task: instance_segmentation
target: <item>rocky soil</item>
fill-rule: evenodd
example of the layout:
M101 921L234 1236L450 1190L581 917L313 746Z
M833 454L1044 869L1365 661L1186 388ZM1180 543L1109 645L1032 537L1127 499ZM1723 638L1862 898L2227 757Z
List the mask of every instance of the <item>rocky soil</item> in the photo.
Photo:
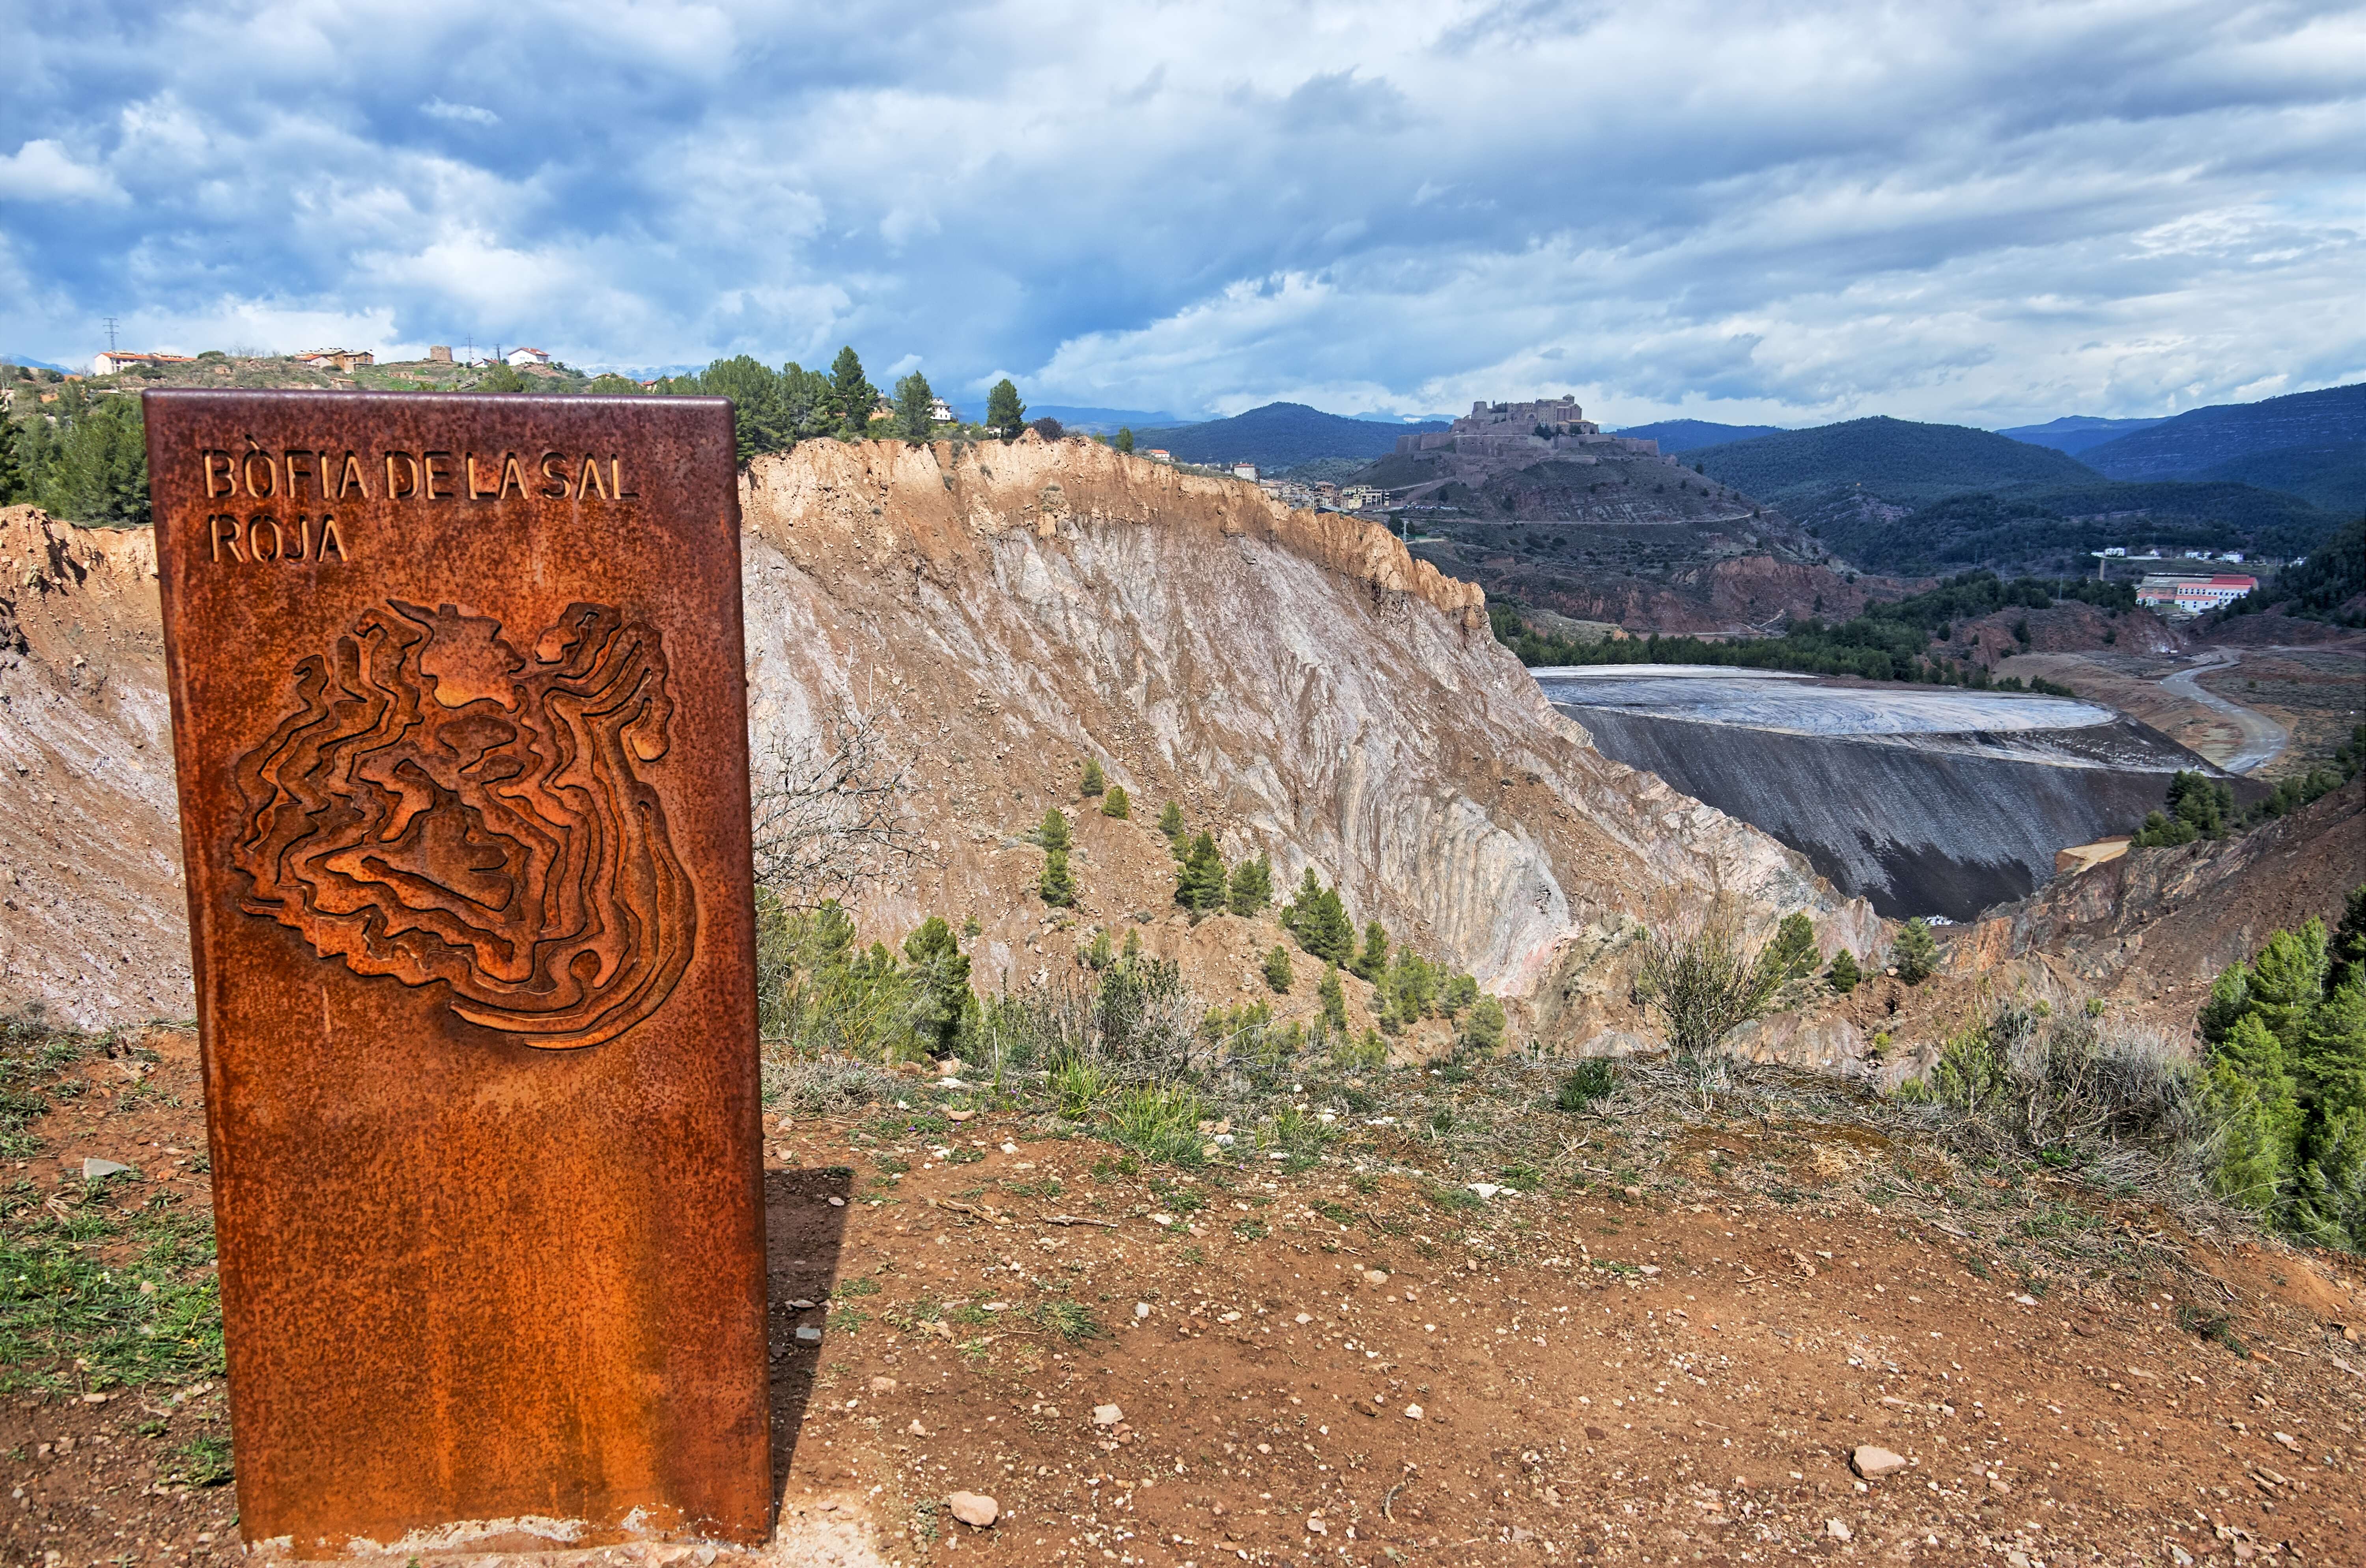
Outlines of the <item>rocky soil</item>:
M1369 1087L1393 1109L1451 1107L1504 1128L1492 1145L1362 1113L1322 1150L1163 1169L1043 1116L997 1109L916 1078L897 1104L846 1118L767 1117L780 1539L755 1553L678 1542L553 1554L532 1562L1078 1564L1916 1562L2021 1563L2352 1561L2366 1410L2365 1280L2274 1246L2192 1236L2164 1217L2026 1170L1974 1168L1824 1086L1776 1077L1703 1116L1632 1090L1576 1116L1522 1103L1552 1082L1512 1063L1460 1086L1411 1074ZM0 1398L0 1562L59 1565L211 1562L240 1557L219 1373L106 1386L71 1361L20 1356ZM31 1124L38 1149L11 1172L10 1227L52 1212L123 1284L204 1290L209 1266L137 1251L130 1215L205 1215L200 1085L188 1036L165 1032L63 1069L83 1089ZM520 1563L420 1548L394 1561ZM80 1162L96 1156L136 1171L86 1184Z
M58 523L30 507L0 508L0 1000L40 999L78 1024L187 1015L192 1003L152 536L144 530L86 530Z

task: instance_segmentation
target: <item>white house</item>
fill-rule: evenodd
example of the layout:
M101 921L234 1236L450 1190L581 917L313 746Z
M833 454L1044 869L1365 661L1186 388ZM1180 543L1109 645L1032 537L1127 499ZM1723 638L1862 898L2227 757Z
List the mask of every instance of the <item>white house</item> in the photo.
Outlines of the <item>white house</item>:
M940 423L956 423L957 415L946 400L940 397L934 399L932 403L931 417L934 422Z
M552 356L546 352L535 347L520 346L511 350L505 356L507 364L513 367L524 367L529 366L548 365Z
M93 361L92 375L107 376L136 365L160 366L192 362L191 356L150 352L111 351L97 355Z
M1168 449L1157 448L1149 448L1144 454L1152 462L1171 465L1174 460L1171 453Z
M1255 482L1258 477L1258 469L1255 464L1247 462L1237 462L1232 466L1232 476Z

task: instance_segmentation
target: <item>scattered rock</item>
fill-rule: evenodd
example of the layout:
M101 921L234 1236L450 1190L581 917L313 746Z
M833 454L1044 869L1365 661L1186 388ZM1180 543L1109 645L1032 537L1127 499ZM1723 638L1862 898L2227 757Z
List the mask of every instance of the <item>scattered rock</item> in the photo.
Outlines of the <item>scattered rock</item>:
M911 1435L924 1437L928 1434L920 1419L916 1417L908 1424L907 1432Z
M1152 1310L1151 1305L1145 1302L1137 1302L1133 1307L1133 1314L1137 1321L1145 1319L1151 1315Z
M2301 1451L2302 1446L2294 1436L2282 1431L2274 1431L2271 1435L2274 1441L2293 1452L2297 1453Z
M994 1497L963 1491L958 1491L950 1495L947 1500L950 1510L959 1521L982 1529L993 1526L1001 1512Z
M961 1065L958 1059L949 1057L937 1062L936 1068L937 1075L941 1077L957 1077Z
M898 1389L899 1383L895 1378L877 1374L869 1380L869 1388L873 1394L881 1394L894 1393Z
M1825 1532L1829 1538L1838 1541L1845 1542L1853 1540L1853 1531L1847 1524L1841 1519L1835 1517L1828 1520Z
M823 1332L820 1327L810 1325L800 1325L794 1330L795 1339L798 1343L807 1345L817 1345L822 1341Z
M1406 1417L1419 1422L1424 1416L1423 1407L1419 1404L1415 1403L1407 1404L1403 1413Z
M1365 1270L1364 1278L1367 1283L1375 1287L1385 1285L1389 1280L1390 1275L1384 1270L1375 1269Z
M1490 1200L1499 1192L1509 1190L1494 1184L1481 1182L1473 1182L1466 1184L1468 1190L1475 1193L1482 1200Z
M1093 1413L1094 1423L1097 1427L1110 1427L1117 1426L1124 1418L1119 1405L1112 1404L1095 1406Z
M829 1206L839 1208L845 1207L846 1201L843 1197L836 1196L830 1196L827 1201Z
M1155 1213L1147 1216L1151 1223L1165 1227L1171 1227L1175 1223L1175 1217L1169 1213Z
M2037 1299L2033 1295L2026 1293L2016 1294L2013 1300L2019 1304L2034 1307L2038 1304Z
M1883 1478L1908 1468L1908 1460L1894 1451L1876 1445L1862 1445L1852 1450L1848 1460L1852 1469L1860 1476L1869 1480Z
M1639 1186L1628 1185L1623 1188L1622 1192L1624 1196L1630 1200L1639 1200L1643 1195L1642 1189Z
M948 1109L945 1113L949 1121L958 1123L971 1119L975 1112L968 1110Z
M82 1176L86 1182L115 1175L130 1172L133 1169L131 1166L115 1161L97 1157L84 1157L82 1167Z

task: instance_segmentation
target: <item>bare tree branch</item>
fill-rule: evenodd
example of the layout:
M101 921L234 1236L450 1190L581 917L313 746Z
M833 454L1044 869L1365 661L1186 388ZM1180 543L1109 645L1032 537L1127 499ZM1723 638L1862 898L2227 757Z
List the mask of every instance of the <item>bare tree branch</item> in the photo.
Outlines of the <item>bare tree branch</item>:
M904 798L911 788L917 752L891 740L877 715L843 705L833 706L816 736L778 739L756 763L752 781L755 881L792 909L810 909L830 899L846 901L867 886L901 875L924 856L925 841L906 814Z

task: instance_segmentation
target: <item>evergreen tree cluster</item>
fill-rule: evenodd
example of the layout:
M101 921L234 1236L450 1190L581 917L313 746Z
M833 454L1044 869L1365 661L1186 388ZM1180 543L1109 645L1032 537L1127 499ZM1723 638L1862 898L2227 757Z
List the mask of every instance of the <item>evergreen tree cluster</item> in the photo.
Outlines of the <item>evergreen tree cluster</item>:
M2366 724L2355 726L2349 739L2336 749L2329 762L2280 781L2268 797L2238 810L2231 784L2194 772L2182 770L2174 774L2167 789L2165 808L2149 812L2132 839L2131 848L2174 847L2203 840L2222 840L2297 811L2357 776L2366 766Z
M2351 893L2340 925L2329 940L2321 920L2313 919L2297 931L2277 931L2253 960L2222 972L2199 1019L2207 1053L2202 1100L2219 1133L2215 1184L2225 1198L2320 1246L2366 1252L2366 884Z
M2085 602L2113 612L2135 607L2134 588L2125 582L2051 582L2024 578L2007 582L1984 570L1952 577L1935 589L1892 603L1873 604L1847 622L1831 623L1813 617L1791 624L1780 637L1711 641L1676 635L1587 642L1537 633L1508 603L1491 602L1488 612L1496 636L1528 666L1614 663L1696 663L1959 686L1971 689L2072 695L2071 688L2041 679L2025 683L2016 677L1995 678L1977 662L1947 659L1931 653L1932 644L1950 640L1956 624L2009 608L2044 609L2064 601Z
M94 395L84 381L59 381L53 402L35 404L28 418L0 420L0 504L34 503L62 519L95 526L139 526L152 521L141 411L138 397L125 394ZM32 372L0 367L29 378Z
M650 390L660 396L715 396L729 398L734 405L737 456L742 465L760 454L790 450L799 440L828 436L856 440L868 433L879 398L853 348L842 347L828 371L806 370L792 360L776 370L748 355L715 360L704 370L659 379Z
M858 946L853 919L834 899L811 911L790 911L767 891L759 890L757 915L760 1033L767 1040L787 1042L796 1052L831 1052L869 1060L897 1060L948 1052L976 1016L977 1003L969 987L970 962L947 921L932 916L907 936L899 953L884 943Z

